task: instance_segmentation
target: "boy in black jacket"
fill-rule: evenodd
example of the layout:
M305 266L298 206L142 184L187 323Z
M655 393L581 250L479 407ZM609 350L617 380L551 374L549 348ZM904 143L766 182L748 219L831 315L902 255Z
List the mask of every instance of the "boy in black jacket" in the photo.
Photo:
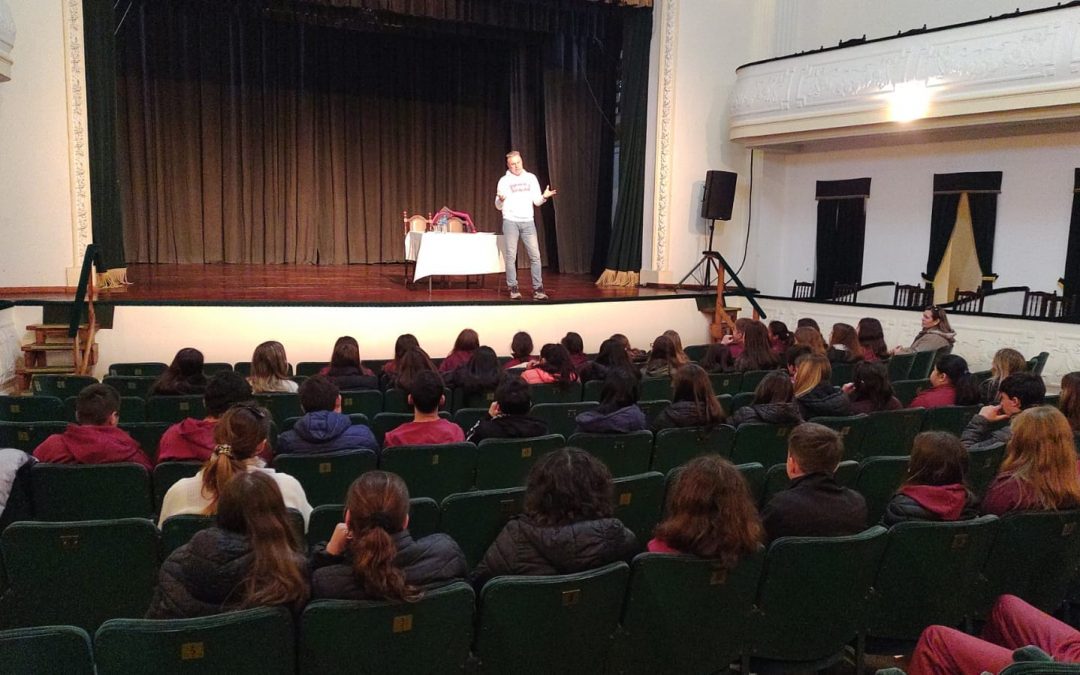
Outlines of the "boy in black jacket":
M528 384L520 377L511 377L504 380L495 391L495 400L488 411L488 418L479 420L466 435L466 440L477 443L486 438L527 438L546 435L548 431L546 421L528 415L531 405L531 397Z
M862 495L837 483L834 477L835 470L843 456L843 446L839 433L822 425L808 422L794 428L789 436L788 446L787 473L791 481L790 487L772 497L762 512L762 520L770 541L785 536L839 536L855 534L865 529L867 524L867 507Z

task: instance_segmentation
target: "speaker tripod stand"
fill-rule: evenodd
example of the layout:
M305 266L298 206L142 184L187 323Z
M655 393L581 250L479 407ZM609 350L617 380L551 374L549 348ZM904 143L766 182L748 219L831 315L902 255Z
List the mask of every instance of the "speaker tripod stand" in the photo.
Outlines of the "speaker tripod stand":
M687 280L693 278L702 286L707 288L712 286L711 273L715 272L718 283L722 286L723 273L720 254L713 250L713 241L715 229L715 221L709 220L709 238L708 249L702 252L702 256L695 265L675 286L675 290L681 290L686 284Z

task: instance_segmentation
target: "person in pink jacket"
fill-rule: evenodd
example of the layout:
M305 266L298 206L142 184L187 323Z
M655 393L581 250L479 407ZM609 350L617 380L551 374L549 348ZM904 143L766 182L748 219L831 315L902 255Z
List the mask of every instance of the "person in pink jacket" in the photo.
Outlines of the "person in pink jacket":
M119 394L111 387L101 384L92 384L80 391L76 403L76 417L78 424L69 425L63 433L51 435L34 450L33 455L40 462L78 464L101 464L135 462L152 471L153 464L134 439L118 427L120 400Z

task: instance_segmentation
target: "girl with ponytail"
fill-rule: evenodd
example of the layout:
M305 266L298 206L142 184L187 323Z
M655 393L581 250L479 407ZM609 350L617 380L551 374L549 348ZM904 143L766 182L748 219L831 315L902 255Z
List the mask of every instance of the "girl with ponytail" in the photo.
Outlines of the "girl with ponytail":
M266 467L259 455L268 449L268 434L270 427L270 416L266 409L250 404L238 404L228 409L219 419L214 428L215 449L196 476L180 480L170 487L164 498L159 519L159 527L170 516L181 514L193 514L212 515L217 513L219 497L227 483L236 475L252 471L264 472L276 481L284 500L285 507L300 511L306 527L312 509L299 482L293 476L278 473Z
M923 390L911 401L908 408L929 408L958 405L963 406L974 405L980 403L981 397L977 380L971 372L965 359L957 355L947 354L938 357L929 379L931 387Z
M380 471L369 471L357 478L348 489L343 522L338 524L329 542L316 547L313 556L312 594L314 598L366 600L414 601L422 597L421 589L462 579L468 571L465 556L455 541L446 534L435 534L414 541L408 530L410 500L406 484L397 474Z

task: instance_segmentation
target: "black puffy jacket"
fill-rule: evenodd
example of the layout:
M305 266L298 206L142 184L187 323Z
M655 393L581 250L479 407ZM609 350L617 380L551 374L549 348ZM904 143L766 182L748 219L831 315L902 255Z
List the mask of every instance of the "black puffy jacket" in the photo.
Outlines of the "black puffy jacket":
M548 425L544 420L528 415L520 415L508 414L498 416L494 418L485 418L478 420L466 435L466 440L476 443L489 438L526 438L548 435Z
M429 587L447 583L464 578L468 572L465 556L456 542L446 534L434 534L415 541L407 529L391 536L398 551L394 561L396 566L402 569L408 584L419 587ZM351 556L347 553L338 557L327 553L324 545L319 545L313 553L312 597L355 600L380 600L366 595L363 585L354 573Z
M628 560L640 550L635 536L617 517L575 522L567 525L545 527L534 523L526 516L518 516L508 522L470 576L470 580L477 588L490 578L502 575L553 575L573 573L596 568L620 560Z
M755 404L743 406L735 411L729 421L730 425L737 426L744 423L761 423L790 426L799 424L803 421L798 406L794 403L771 403L767 404Z
M822 383L796 399L802 416L806 420L821 416L832 417L847 416L852 414L851 403L845 394L838 388L826 383Z
M708 426L707 411L704 406L699 406L695 401L677 401L672 403L655 417L649 427L654 433L667 428L696 427ZM713 424L719 424L722 420L715 420Z
M154 619L186 618L210 615L240 608L243 600L243 583L253 562L253 554L247 535L212 527L196 533L189 542L173 551L163 563L159 572L159 583L145 618ZM307 573L307 561L296 553L297 564Z

